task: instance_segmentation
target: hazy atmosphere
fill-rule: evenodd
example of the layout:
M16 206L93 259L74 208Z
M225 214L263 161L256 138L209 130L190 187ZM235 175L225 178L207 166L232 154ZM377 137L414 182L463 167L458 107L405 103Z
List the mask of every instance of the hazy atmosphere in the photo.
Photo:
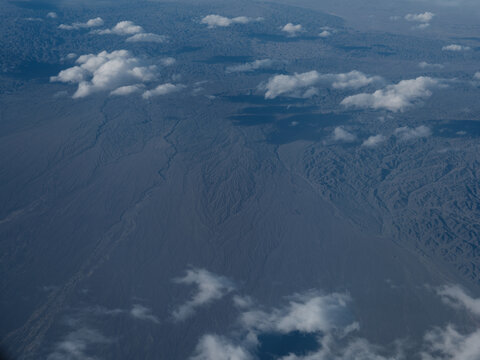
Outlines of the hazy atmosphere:
M476 0L177 0L165 1L0 0L0 360L480 360L480 2Z

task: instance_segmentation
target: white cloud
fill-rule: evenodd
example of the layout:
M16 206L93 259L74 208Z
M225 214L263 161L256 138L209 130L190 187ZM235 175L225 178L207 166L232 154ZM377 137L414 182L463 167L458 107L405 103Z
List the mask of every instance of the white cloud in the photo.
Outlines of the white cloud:
M457 286L446 286L439 289L438 292L444 302L456 308L463 308L476 315L480 317L480 299L473 298L466 293L461 287Z
M423 69L434 68L440 69L444 68L444 65L440 64L430 63L423 61L419 63L418 66Z
M47 13L46 17L49 18L50 18L54 19L58 17L57 13L53 12L48 12L50 13Z
M126 41L129 42L145 42L164 43L167 39L167 37L163 35L160 35L152 33L139 33L134 35L127 38Z
M242 16L231 18L213 14L211 14L204 17L201 21L202 24L206 24L209 28L220 27L227 27L233 24L246 24L250 22L259 21L264 20L261 18L255 18L257 19Z
M347 97L340 103L343 105L349 107L380 109L384 109L395 112L402 111L411 106L420 99L426 98L431 96L431 89L435 87L439 86L439 81L429 77L417 77L419 78L408 80L403 80L394 85L390 85L383 89L378 90L373 93L363 93Z
M196 348L195 355L190 358L194 360L248 360L253 359L253 356L245 349L241 346L235 345L223 337L212 335L206 335L201 338Z
M374 147L385 141L386 141L387 138L383 135L379 134L377 135L371 136L362 143L362 146L369 147Z
M289 36L294 37L298 35L300 33L304 31L304 30L301 24L294 25L293 23L287 23L282 29L282 31L287 33L288 35Z
M356 137L355 135L349 132L342 127L340 126L334 129L332 137L334 141L338 141L349 142L355 141Z
M172 57L168 57L161 59L160 62L163 66L170 66L176 63L176 59Z
M431 136L431 130L429 127L425 126L422 125L415 128L404 127L400 127L395 130L394 134L402 140L410 140L418 138L427 137Z
M239 72L247 72L254 71L259 69L270 68L272 67L274 63L272 60L268 59L263 59L261 60L255 60L255 61L239 65L230 66L226 68L226 72L228 73Z
M456 44L449 44L451 45L443 46L442 49L444 51L452 51L457 52L470 50L471 49L470 47Z
M90 346L95 346L101 344L106 344L112 342L96 330L87 328L82 328L69 333L61 342L56 344L54 350L47 358L47 360L84 360L93 359L88 354L88 350Z
M110 95L117 96L124 96L139 92L144 88L144 84L136 84L134 85L130 85L122 86L112 91L111 91Z
M185 86L180 84L174 85L176 84L167 83L159 85L157 87L151 90L148 90L144 92L142 96L144 99L148 99L155 96L161 96L166 95L180 91L185 88Z
M405 17L406 20L412 22L428 23L434 18L435 14L431 12L423 12L425 13L411 14L407 14Z
M77 65L62 71L56 76L51 77L50 81L78 84L78 90L74 93L73 98L78 98L85 97L96 92L116 89L120 87L130 85L151 81L155 79L157 70L156 66L148 66L142 63L139 59L134 57L126 50L119 50L111 52L103 51L98 54L81 55L76 61Z
M329 85L336 89L344 89L351 88L356 89L381 80L381 78L376 76L370 77L356 70L347 73L339 74L321 74L315 71L291 75L276 75L270 78L266 84L259 87L266 90L265 99L273 99L281 95L285 96L307 98L316 95L318 90L315 86L321 82L329 83Z
M479 359L480 353L480 329L470 334L461 334L451 325L449 325L445 328L437 328L429 332L425 336L426 348L424 352L421 353L422 360L475 360Z
M58 26L60 29L67 30L75 30L96 27L101 26L105 23L101 17L96 17L98 18L91 19L84 23L78 22L76 22L71 25L62 24Z
M297 295L290 300L288 305L284 308L274 309L270 312L255 309L244 312L241 316L241 322L245 328L254 333L265 332L289 333L294 331L298 331L306 333L325 332L329 331L339 326L338 321L339 315L345 312L350 299L349 295L336 293L332 294L324 295L313 292L308 294Z
M318 36L324 38L331 36L331 32L327 30L322 31L321 34L320 32Z
M232 282L228 279L222 276L216 275L204 269L189 269L184 277L173 280L179 284L192 285L197 285L197 290L191 299L179 307L172 313L175 320L180 321L185 319L194 314L196 308L210 303L223 297L234 289Z
M476 72L474 75L474 79L476 80L480 80L480 72Z
M100 30L96 31L96 33L101 34L106 34L127 35L132 35L141 33L145 32L141 26L135 24L131 21L121 21L116 24L113 28L109 29Z
M139 304L135 304L132 308L130 312L130 315L136 319L150 321L154 323L159 323L159 322L158 318L154 315L152 313L150 309L146 307Z

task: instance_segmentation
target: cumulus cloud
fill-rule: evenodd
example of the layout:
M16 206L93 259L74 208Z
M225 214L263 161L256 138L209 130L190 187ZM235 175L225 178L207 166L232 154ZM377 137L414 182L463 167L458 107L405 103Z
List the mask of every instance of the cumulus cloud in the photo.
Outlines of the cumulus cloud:
M261 21L263 18L253 18L242 16L231 18L226 17L214 14L211 14L204 17L201 21L202 24L208 25L208 28L223 27L227 27L233 24L245 24L256 21Z
M74 331L67 334L63 340L56 344L54 350L47 358L47 360L74 360L93 359L88 355L89 347L112 342L96 330L85 327Z
M167 39L167 37L163 35L160 35L152 33L139 33L134 35L127 38L126 41L129 42L145 42L164 43Z
M191 357L192 360L249 360L254 358L246 349L239 345L235 345L230 341L223 337L209 334L202 337L196 348L194 356Z
M46 17L49 18L50 18L54 19L58 17L57 13L53 12L48 12L50 13L47 13Z
M180 84L174 85L176 84L167 83L165 84L158 85L155 89L145 91L142 96L144 99L148 99L155 96L161 96L166 95L180 91L185 88L185 86Z
M168 57L161 59L160 62L163 66L170 66L176 63L176 59L172 57Z
M461 334L451 325L449 325L445 328L437 328L429 332L425 335L426 349L421 354L422 360L448 360L452 359L459 360L474 360L479 358L480 352L480 329L470 334Z
M284 333L285 334L295 331L307 333L326 332L346 324L339 324L339 320L346 311L351 298L345 294L336 293L324 295L314 292L304 294L296 295L290 300L287 306L267 312L255 309L244 312L241 316L241 322L245 328L255 333L270 332Z
M133 85L130 85L122 86L110 92L110 95L117 96L124 96L139 92L144 88L144 84L137 84Z
M77 91L74 93L73 98L80 98L85 97L93 93L103 91L115 89L124 86L136 84L155 80L157 67L153 65L147 66L139 59L133 56L126 50L118 50L111 52L103 51L97 54L89 54L80 56L76 61L77 65L62 71L56 76L51 77L50 81L55 82L55 81L67 83L78 84Z
M242 72L249 72L254 71L260 69L271 68L274 64L273 60L269 59L263 59L261 60L257 60L243 64L231 66L227 67L226 71L227 73Z
M378 135L371 136L366 139L362 144L362 146L367 147L374 147L378 145L383 142L385 142L387 138L383 135L382 134L378 134Z
M109 29L100 30L96 31L96 33L104 35L105 34L128 35L132 35L141 33L145 32L141 26L137 25L131 21L119 21L113 28Z
M435 14L431 12L423 12L425 13L411 14L407 14L405 17L406 20L411 22L428 23L434 18Z
M130 315L135 318L141 320L150 321L154 323L159 323L159 322L158 318L154 315L153 315L151 310L148 308L139 304L135 304L132 308L130 312Z
M395 130L394 133L396 136L402 140L410 140L418 138L427 137L431 136L431 130L429 127L425 126L422 125L415 128L404 127L400 127Z
M323 30L318 36L324 38L331 36L331 32L327 30Z
M480 80L480 72L476 72L474 75L474 79L476 80Z
M471 49L470 47L456 44L449 44L451 45L443 46L442 49L444 51L451 51L455 52L466 51Z
M297 36L300 33L304 31L304 30L301 24L294 25L293 23L287 23L281 30L284 32L288 34L288 36L293 37Z
M70 25L64 24L57 26L61 29L66 30L74 30L91 28L101 26L105 23L101 17L96 17L98 18L91 19L84 23L78 22L76 22Z
M413 105L420 100L431 96L431 90L439 85L439 81L429 77L417 77L419 78L408 80L403 80L394 85L390 85L383 89L378 90L373 93L363 93L347 97L340 103L347 107L367 108L376 109L384 109L394 112L403 111L407 108Z
M179 307L172 313L175 320L180 321L185 319L194 314L196 309L201 306L206 305L216 300L219 300L230 292L234 290L234 285L230 280L222 276L217 275L203 269L194 269L187 270L186 276L174 280L176 283L188 285L196 285L197 290L191 299Z
M419 63L418 66L423 69L435 68L440 69L441 69L445 67L441 64L429 63L425 61L423 61Z
M350 142L355 141L356 137L355 135L349 132L342 127L340 126L334 129L332 136L333 140L336 141Z
M374 76L370 77L356 70L347 73L335 74L322 74L316 71L312 71L303 73L296 73L293 75L276 75L270 78L266 84L259 87L266 90L265 99L273 99L281 95L293 97L308 98L318 94L318 89L314 86L323 82L336 89L355 89L366 86L381 79L380 77Z
M444 302L456 308L463 308L476 315L480 317L480 299L473 298L469 295L459 286L453 285L448 285L450 286L445 286L439 289L438 292Z

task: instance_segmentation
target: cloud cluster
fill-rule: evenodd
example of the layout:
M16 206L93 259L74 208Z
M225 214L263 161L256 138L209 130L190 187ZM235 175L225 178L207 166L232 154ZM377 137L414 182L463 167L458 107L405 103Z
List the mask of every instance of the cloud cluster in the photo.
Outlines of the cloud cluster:
M419 78L408 80L403 80L394 85L389 85L383 89L379 89L373 93L363 93L347 97L340 103L347 107L367 108L376 109L384 109L394 112L403 111L420 100L431 96L431 90L439 85L439 81L429 77L417 77Z
M226 67L226 71L228 73L241 72L249 72L261 69L270 68L274 65L274 61L270 59L264 59L260 60L257 60L243 64Z
M304 30L301 24L294 25L293 23L288 23L284 26L283 26L281 30L286 33L287 33L288 36L293 37L298 36L301 32L305 31Z
M431 129L428 127L423 125L415 128L403 127L397 128L394 132L395 135L402 140L406 140L404 141L425 137L429 137L431 134Z
M334 74L322 74L316 71L312 71L303 73L296 73L293 75L276 75L270 78L266 84L260 86L260 88L265 90L265 99L273 99L279 96L283 96L307 98L317 95L318 91L316 85L323 83L336 89L357 89L366 86L375 82L381 81L381 77L375 76L370 77L360 72L355 70L348 73Z
M242 346L233 344L230 340L220 336L208 334L201 338L196 348L195 353L191 358L193 360L250 360L254 357L245 349Z
M196 308L206 305L216 300L219 300L230 292L234 290L234 285L230 280L222 276L216 275L206 270L193 268L187 271L185 276L174 280L176 283L188 285L196 285L197 290L191 299L179 307L173 312L173 316L176 321L182 321L189 317L195 313Z
M263 19L261 18L253 18L242 16L231 18L226 17L214 14L211 14L204 17L201 21L202 24L207 24L208 28L223 27L227 27L233 24L246 24L251 22L260 21Z
M77 65L62 71L56 76L51 77L51 81L55 81L74 84L78 84L77 91L74 93L73 98L82 98L96 92L111 90L130 85L152 81L156 78L157 68L153 65L146 65L139 59L131 55L129 51L125 50L118 50L110 52L104 51L97 54L82 55L76 61ZM125 88L119 92L127 92Z
M65 30L72 30L85 29L102 26L104 23L103 19L100 17L96 17L98 18L91 19L84 23L78 22L76 22L70 25L64 24L59 25L58 28Z
M47 18L56 19L58 16L56 12L48 12L46 16Z
M449 44L451 45L444 46L442 47L442 51L451 51L456 52L472 50L471 49L470 47L456 44Z

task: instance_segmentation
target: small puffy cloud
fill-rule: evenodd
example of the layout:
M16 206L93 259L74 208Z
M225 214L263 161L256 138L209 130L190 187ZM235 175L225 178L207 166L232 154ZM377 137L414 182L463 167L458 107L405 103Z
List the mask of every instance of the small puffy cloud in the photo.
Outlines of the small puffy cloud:
M365 140L362 144L362 146L367 147L374 147L378 145L383 142L385 142L387 138L383 135L382 134L378 134L378 135L371 136Z
M439 86L439 81L429 77L417 77L419 78L408 80L403 80L394 85L390 85L383 89L378 90L373 93L363 93L347 97L340 103L347 107L367 108L376 109L385 109L393 112L402 111L411 106L420 99L426 98L431 96L431 90L435 87Z
M480 82L480 72L476 72L474 75L474 79L477 80L479 80Z
M152 313L150 309L146 307L139 304L135 304L132 308L130 312L130 315L135 318L141 320L150 321L154 323L159 323L159 322L158 318L154 315Z
M202 24L208 25L208 28L223 27L227 27L233 24L246 24L250 22L257 21L261 21L263 18L255 18L257 19L242 16L231 18L213 14L211 14L204 17L201 21Z
M109 29L100 30L96 31L96 33L104 35L104 34L127 35L132 35L141 33L145 32L141 26L135 24L131 21L121 21L116 24L113 28Z
M48 12L50 13L47 13L46 17L49 18L50 18L54 19L58 17L57 13L53 12Z
M84 327L80 329L73 331L66 335L64 339L56 344L52 353L48 355L47 360L64 360L66 359L71 360L92 359L88 354L90 347L97 346L101 344L106 344L112 341L106 338L106 337L96 330Z
M323 30L318 36L324 38L331 36L331 32L327 30Z
M270 78L266 84L259 87L266 90L265 99L273 99L281 95L293 97L308 98L316 95L318 91L316 85L323 82L336 89L346 89L350 88L355 89L362 87L382 79L376 76L370 77L356 70L347 73L335 74L321 74L317 71L313 71L302 73L296 73L293 75L276 75Z
M165 84L158 85L155 89L145 91L142 96L144 99L148 99L155 96L161 96L166 95L180 91L185 88L185 86L180 84L174 85L176 84L167 83Z
M168 57L161 59L160 62L163 66L170 66L176 63L176 59L172 57Z
M425 126L422 125L415 128L403 127L397 128L394 132L395 135L402 140L410 140L418 138L427 137L431 136L431 130L429 127Z
M260 69L271 68L274 64L273 60L267 59L264 59L260 60L255 60L255 61L239 65L231 66L227 67L226 71L227 73L242 72L249 72L254 71Z
M471 49L470 47L456 44L449 44L451 45L444 46L442 47L442 51L452 51L454 52L467 51Z
M332 136L333 140L336 141L350 142L355 141L356 137L355 135L349 132L342 127L340 126L334 129Z
M423 61L419 63L418 66L423 69L440 69L444 68L444 65L441 64L429 63L425 61Z
M297 36L300 33L304 31L304 30L301 24L294 25L293 23L287 23L281 30L284 32L288 34L288 36L293 37Z
M115 96L124 96L139 92L144 88L144 84L136 84L134 85L130 85L122 86L112 91L111 91L110 95Z
M164 43L167 39L167 37L163 35L160 35L152 33L139 33L134 35L127 38L126 41L129 42L145 42Z
M180 321L185 319L194 314L195 310L199 307L220 299L230 292L234 290L234 285L230 280L222 276L217 275L203 269L189 269L185 276L174 280L176 283L188 285L196 285L197 290L191 299L179 307L172 313L175 320Z
M435 14L431 12L423 12L425 13L411 14L407 14L404 19L411 22L428 23L434 18Z
M202 337L196 348L194 356L191 357L192 360L250 360L254 358L246 349L241 346L233 344L231 341L223 337L209 334Z
M70 25L64 24L57 26L61 29L66 30L71 30L86 29L101 26L105 23L101 17L96 17L98 18L91 19L84 23L78 22L76 22Z
M133 56L126 50L118 50L111 52L103 51L97 54L82 55L76 61L77 65L62 71L56 76L51 77L49 81L78 84L78 90L74 93L73 98L82 98L96 92L117 89L120 87L130 85L151 81L155 79L157 70L156 66L147 66L139 59Z

